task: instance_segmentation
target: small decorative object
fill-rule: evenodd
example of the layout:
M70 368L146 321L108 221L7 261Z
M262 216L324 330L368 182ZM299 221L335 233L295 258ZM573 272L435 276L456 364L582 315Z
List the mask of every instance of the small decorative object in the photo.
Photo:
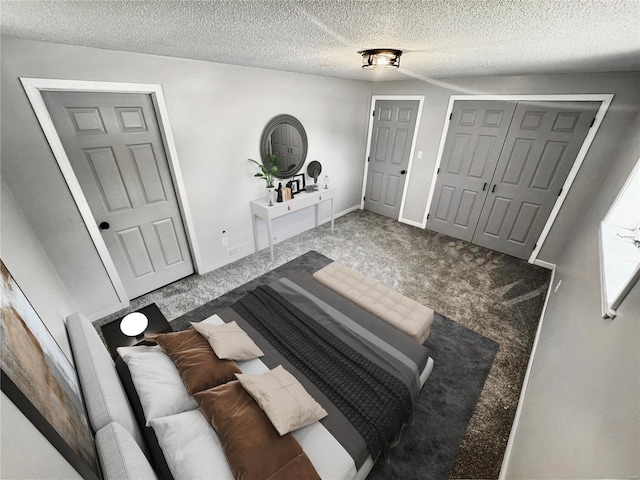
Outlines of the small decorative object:
M318 191L317 181L319 176L322 171L322 167L319 161L313 161L309 163L307 170L307 174L314 179L314 184L312 190L307 189L307 191Z
M325 186L325 189L328 189L329 179L329 177L325 175L323 182Z
M294 180L290 180L286 185L289 190L290 194L290 197L292 200L297 192L297 191L294 186L294 185L297 181L294 182Z
M400 57L403 51L394 49L370 49L357 52L362 55L362 69L399 69Z
M273 187L268 187L267 190L267 197L269 204L267 205L272 206L275 199L275 188Z
M277 195L277 202L279 203L283 202L283 189L281 181L278 185L278 188L276 189Z
M134 312L125 316L121 321L120 326L120 330L126 335L132 337L141 338L143 333L149 324L148 319L143 313L138 312Z
M247 159L251 162L255 163L260 169L254 176L259 178L263 178L266 182L267 188L274 188L274 175L279 171L278 168L279 161L275 155L270 154L267 157L268 166L260 163L252 159Z

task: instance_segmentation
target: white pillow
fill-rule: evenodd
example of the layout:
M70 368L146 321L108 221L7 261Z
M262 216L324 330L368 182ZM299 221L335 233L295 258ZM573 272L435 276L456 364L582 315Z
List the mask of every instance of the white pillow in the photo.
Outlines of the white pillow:
M198 408L194 398L190 396L185 388L181 378L175 365L168 355L158 346L136 346L132 347L118 347L117 352L127 365L142 406L146 420L146 426L150 425L150 420L171 415Z
M213 350L220 359L227 359L239 361L251 360L265 355L262 351L236 322L232 321L221 325L214 325L203 323L196 323L192 322L191 324L198 333L208 340Z
M293 375L280 365L269 372L259 375L236 374L244 389L252 396L268 417L280 435L284 435L289 432L311 424L327 416L327 412L313 399Z
M170 470L175 479L202 479L233 480L233 474L228 464L218 436L199 409L197 409L166 417L158 418L150 421Z

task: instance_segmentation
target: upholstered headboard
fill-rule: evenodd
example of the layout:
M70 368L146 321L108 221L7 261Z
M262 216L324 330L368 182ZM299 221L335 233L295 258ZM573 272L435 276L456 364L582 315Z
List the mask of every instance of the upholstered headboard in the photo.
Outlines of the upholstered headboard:
M104 479L158 479L148 459L148 449L122 384L119 378L113 361L92 324L83 315L75 314L66 318L67 329L91 426L95 435L96 445Z

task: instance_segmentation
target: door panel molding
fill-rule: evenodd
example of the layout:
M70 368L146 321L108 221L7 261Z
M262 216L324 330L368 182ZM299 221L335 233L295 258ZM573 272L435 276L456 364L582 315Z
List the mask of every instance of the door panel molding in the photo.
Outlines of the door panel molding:
M377 100L409 100L418 101L418 108L411 147L410 149L409 160L406 173L405 186L401 201L398 221L409 225L418 226L415 221L403 217L407 192L412 172L413 162L424 102L424 95L372 95L369 113L370 120L366 143L365 159L365 165L361 190L361 198L360 209L364 209L364 196L366 191L369 163L366 159L370 156L371 150L371 142L373 134L374 119L373 115Z
M609 107L614 97L614 94L561 94L538 95L451 95L449 100L433 173L422 224L412 223L426 229L427 219L434 197L437 180L437 172L441 165L446 141L450 125L450 117L453 111L455 101L476 101L483 100L494 101L498 100L513 101L546 101L553 102L570 101L601 102L592 127L589 130L557 199L539 237L535 248L528 259L528 263L535 263L544 243L573 183ZM524 128L538 129L535 116L532 115L522 120ZM571 128L570 118L562 118L557 127L562 131Z
M197 242L191 213L186 195L186 191L170 124L162 87L155 84L147 84L34 78L20 77L21 82L47 140L100 258L120 303L115 310L129 306L129 300L112 258L108 251L90 208L49 114L41 92L46 91L93 92L106 93L136 93L150 95L154 107L163 144L165 148L169 168L192 257L196 273L202 271L202 259ZM127 112L123 121L128 128L138 129L143 128L141 121L134 118L135 112ZM98 124L87 115L82 120L89 126ZM100 317L113 312L99 312ZM90 316L90 321L98 318L95 314Z

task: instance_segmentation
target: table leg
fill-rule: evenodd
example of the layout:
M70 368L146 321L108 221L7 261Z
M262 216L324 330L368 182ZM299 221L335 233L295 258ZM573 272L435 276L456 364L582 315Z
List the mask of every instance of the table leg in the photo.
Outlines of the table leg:
M274 260L274 251L273 242L272 229L271 218L267 216L267 225L268 235L270 250L270 254L271 262L275 261Z
M254 243L256 254L259 250L258 242L257 221L257 216L253 214L252 215L252 221L254 237Z
M331 232L334 233L334 200L332 197L330 201L331 213Z

